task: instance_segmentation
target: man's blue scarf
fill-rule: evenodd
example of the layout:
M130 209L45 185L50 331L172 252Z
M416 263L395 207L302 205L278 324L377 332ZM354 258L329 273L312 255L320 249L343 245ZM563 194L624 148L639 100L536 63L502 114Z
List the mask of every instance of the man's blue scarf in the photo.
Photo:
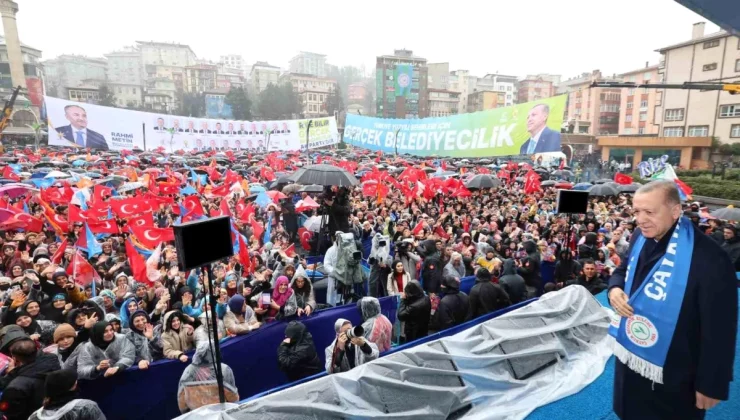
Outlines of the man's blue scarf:
M624 290L629 297L628 301L635 314L629 318L624 318L614 313L608 333L615 338L613 349L615 356L632 370L646 378L658 383L663 383L663 368L675 329L687 285L694 243L694 231L689 219L681 217L670 239L665 254L655 265L635 293L630 295L640 253L647 239L641 234L635 241L629 257Z

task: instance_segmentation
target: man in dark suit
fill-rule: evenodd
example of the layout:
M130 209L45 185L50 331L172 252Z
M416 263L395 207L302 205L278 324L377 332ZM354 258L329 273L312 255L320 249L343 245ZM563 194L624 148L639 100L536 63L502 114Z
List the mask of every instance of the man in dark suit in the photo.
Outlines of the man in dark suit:
M173 128L174 132L183 132L183 129L181 128L180 127L179 119L174 119L173 121L173 125L172 130Z
M728 256L715 241L690 224L694 238L693 251L690 259L684 295L675 322L674 336L660 334L657 339L670 341L662 370L662 384L647 379L617 359L615 365L613 408L620 419L704 419L706 411L729 397L729 385L733 378L738 307L737 283L734 268ZM628 256L640 235L646 239L637 257L630 295L640 294L641 286L646 280L650 286L656 286L655 276L647 279L656 265L660 265L669 250L669 243L682 215L679 193L674 181L654 181L640 188L634 196L633 207L638 226L632 236ZM609 302L618 315L631 319L636 313L625 291L626 273L630 258L624 258L609 280ZM675 293L678 280L670 277L664 297ZM649 287L654 292L659 287Z
M239 130L237 132L238 135L246 135L247 133L247 131L244 123L241 123L240 126Z
M194 123L191 119L187 124L187 128L184 131L185 133L192 134L196 133L196 131L194 127Z
M234 126L233 123L228 123L228 129L226 132L226 134L232 136L237 134L238 133L234 130Z
M529 112L527 120L527 130L530 134L530 138L520 147L520 154L533 154L549 152L558 152L561 150L560 146L561 140L559 132L552 130L547 127L547 120L549 116L549 106L546 104L536 104Z
M212 134L225 134L225 133L222 129L221 123L216 123L215 131L214 129L212 132Z
M77 105L68 105L64 107L65 112L65 116L71 124L56 128L57 133L64 138L80 147L84 147L97 149L108 150L109 148L105 139L102 135L87 128L87 118L86 111L81 107Z
M198 132L198 133L203 134L209 134L213 133L208 128L208 122L206 121L202 121L201 124L201 128Z
M157 119L157 124L153 129L156 131L162 131L166 130L164 118L160 117L158 118Z

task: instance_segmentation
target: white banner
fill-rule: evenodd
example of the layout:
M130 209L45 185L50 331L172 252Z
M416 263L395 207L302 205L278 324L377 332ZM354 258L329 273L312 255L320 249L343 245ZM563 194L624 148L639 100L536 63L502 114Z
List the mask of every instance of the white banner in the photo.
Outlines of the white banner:
M48 145L87 147L106 150L130 150L135 147L144 150L144 143L143 128L142 124L144 113L136 111L120 110L112 108L48 97L44 97L48 119Z
M249 121L221 120L183 117L165 114L149 113L86 104L55 98L45 97L50 126L49 145L74 146L79 135L83 136L79 143L88 147L117 150L137 148L152 150L161 147L168 152L202 150L246 150L256 152L306 150L306 125L309 120ZM337 144L339 139L335 117L314 118L309 134L310 148L314 148ZM56 128L58 135L50 128ZM88 118L91 126L87 129Z

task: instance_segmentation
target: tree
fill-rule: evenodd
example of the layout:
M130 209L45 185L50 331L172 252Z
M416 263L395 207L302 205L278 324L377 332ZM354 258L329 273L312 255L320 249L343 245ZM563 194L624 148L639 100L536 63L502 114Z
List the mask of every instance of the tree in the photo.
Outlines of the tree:
M58 88L56 85L52 84L46 86L46 95L52 97L58 97Z
M301 109L298 97L294 91L291 83L286 83L281 86L281 97L282 101L283 111L285 118L293 118L301 113Z
M113 90L106 84L101 84L99 88L99 100L98 104L102 106L117 107L116 100Z
M375 97L374 96L375 92L374 88L367 87L363 105L366 115L375 115L376 107Z
M287 84L280 86L269 84L266 89L259 94L258 101L257 112L261 118L266 120L285 119L293 118L294 115L299 113L299 106L297 96L294 91L291 84Z
M252 119L251 110L252 103L248 97L244 87L237 87L235 88L231 88L225 97L224 102L231 107L233 118L239 120L244 120L248 121Z
M331 91L327 96L325 104L325 108L328 115L332 116L336 112L338 113L344 110L344 101L342 98L342 93L341 89L338 85L337 88Z

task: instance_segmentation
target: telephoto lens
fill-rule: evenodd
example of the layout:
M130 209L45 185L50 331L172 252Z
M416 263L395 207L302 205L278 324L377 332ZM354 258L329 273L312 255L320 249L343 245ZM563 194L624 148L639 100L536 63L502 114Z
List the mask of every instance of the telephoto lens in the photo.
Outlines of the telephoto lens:
M347 330L346 335L349 340L350 340L354 338L361 337L364 335L364 330L362 326L357 326Z

